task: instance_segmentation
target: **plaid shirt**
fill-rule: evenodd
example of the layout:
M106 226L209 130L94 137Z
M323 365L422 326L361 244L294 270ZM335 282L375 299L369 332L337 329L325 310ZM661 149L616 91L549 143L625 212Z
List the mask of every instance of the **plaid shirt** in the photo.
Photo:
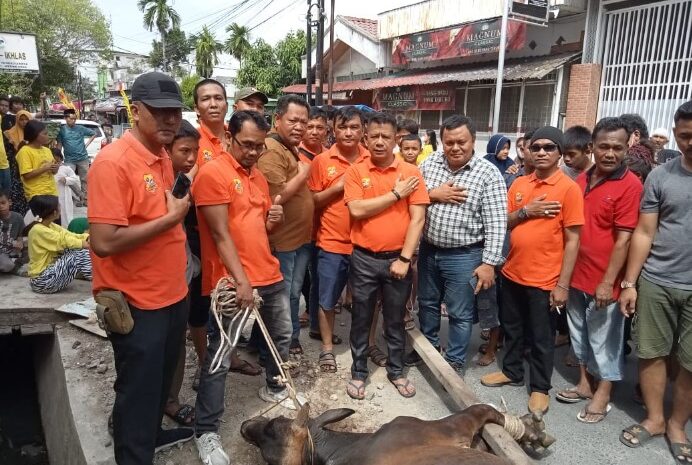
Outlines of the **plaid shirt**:
M427 208L423 238L426 242L441 248L450 248L461 247L484 241L483 262L495 266L504 263L502 252L507 226L507 192L503 176L496 167L481 157L475 156L462 168L453 173L449 167L443 152L439 151L432 155L421 164L420 169L429 192L450 180L454 180L454 186L464 186L468 191L468 199L460 204L433 202Z

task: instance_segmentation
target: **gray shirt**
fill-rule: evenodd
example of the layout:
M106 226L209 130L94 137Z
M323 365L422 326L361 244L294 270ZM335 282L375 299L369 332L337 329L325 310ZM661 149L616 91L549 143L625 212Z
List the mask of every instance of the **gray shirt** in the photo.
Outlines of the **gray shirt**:
M13 249L13 242L19 238L24 227L24 221L22 216L15 212L11 211L7 219L0 218L0 253L10 253Z
M692 172L683 168L681 156L654 169L646 179L640 213L658 213L658 226L651 250L642 270L642 276L655 284L682 290L692 290L692 247L688 244L692 234Z

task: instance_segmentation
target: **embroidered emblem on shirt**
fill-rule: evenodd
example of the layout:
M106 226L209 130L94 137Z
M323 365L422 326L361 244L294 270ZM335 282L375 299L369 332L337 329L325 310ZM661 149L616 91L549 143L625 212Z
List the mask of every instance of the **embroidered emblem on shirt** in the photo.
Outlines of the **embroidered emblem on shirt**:
M205 149L204 151L203 149L203 158L205 162L211 161L213 159L213 155L211 151Z
M236 191L238 194L242 194L243 192L243 186L241 180L237 178L236 178L232 180Z
M523 199L523 196L521 192L517 192L515 195L515 202L517 203L521 203Z
M362 178L362 187L365 188L370 188L372 187L370 178Z
M144 174L143 178L144 182L145 188L148 192L156 192L157 188L158 187L154 178L153 175L149 174Z
M337 170L335 166L328 166L327 169L327 175L329 179L333 178L337 173Z

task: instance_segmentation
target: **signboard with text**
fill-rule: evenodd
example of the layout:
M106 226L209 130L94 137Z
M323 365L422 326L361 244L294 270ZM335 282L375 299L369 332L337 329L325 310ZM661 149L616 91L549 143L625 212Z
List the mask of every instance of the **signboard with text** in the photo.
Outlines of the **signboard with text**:
M514 0L511 4L511 14L516 17L519 17L540 22L548 22L549 8L548 0Z
M455 107L455 101L456 91L454 85L443 84L438 85L420 86L407 86L379 89L375 90L373 106L378 110L400 111L415 110L453 110Z
M31 34L0 32L0 72L39 74L39 62L35 36Z
M392 61L393 65L403 65L414 62L430 61L479 55L498 52L499 48L501 31L501 18L476 22L457 27L448 28L436 31L418 33L394 39ZM526 36L526 24L509 20L507 28L507 50L518 50L524 47Z

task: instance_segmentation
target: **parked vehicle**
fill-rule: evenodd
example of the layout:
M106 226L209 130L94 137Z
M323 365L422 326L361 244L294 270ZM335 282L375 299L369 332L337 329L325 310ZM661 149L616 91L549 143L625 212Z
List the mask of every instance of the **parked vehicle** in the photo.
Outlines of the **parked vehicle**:
M103 146L107 145L108 141L102 127L99 123L93 121L80 119L76 121L76 125L82 126L94 132L96 136L94 140L87 148L88 156L89 154L90 163L92 163L97 154ZM54 120L53 123L59 123L61 126L67 124L63 118L59 120ZM88 136L85 141L89 139Z

